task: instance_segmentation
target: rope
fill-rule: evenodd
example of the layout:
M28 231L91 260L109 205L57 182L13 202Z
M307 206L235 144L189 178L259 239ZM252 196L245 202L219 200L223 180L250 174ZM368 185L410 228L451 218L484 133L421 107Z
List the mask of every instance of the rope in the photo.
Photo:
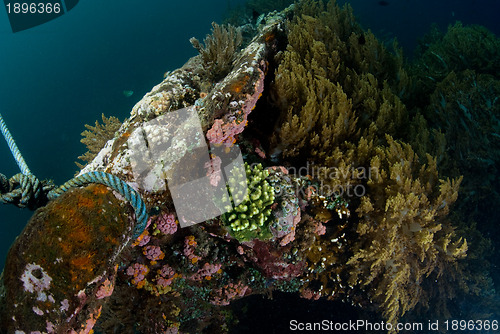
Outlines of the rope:
M148 216L145 204L139 194L125 182L113 175L108 173L98 171L94 171L76 177L68 181L59 187L50 191L47 196L49 200L55 199L56 198L71 188L87 185L91 183L99 183L108 186L125 197L135 210L137 223L134 229L134 239L140 236L146 227L147 226Z
M0 129L22 173L16 174L8 180L4 175L0 173L0 202L5 203L13 204L19 207L27 207L31 209L35 209L46 204L49 200L53 200L71 188L87 185L91 183L98 183L106 185L121 194L131 204L135 211L137 222L133 232L133 239L139 237L147 226L148 216L145 204L139 194L125 182L113 175L108 173L96 171L87 173L73 178L57 188L51 181L40 181L31 173L7 127L0 113Z
M6 140L11 152L15 159L23 175L30 175L32 174L22 156L3 119L3 118L0 112L0 129L5 139Z
M7 204L12 204L22 208L26 207L32 210L45 205L48 201L46 194L56 186L49 181L45 180L40 182L33 174L27 175L19 173L8 179L2 174L0 174L0 202Z

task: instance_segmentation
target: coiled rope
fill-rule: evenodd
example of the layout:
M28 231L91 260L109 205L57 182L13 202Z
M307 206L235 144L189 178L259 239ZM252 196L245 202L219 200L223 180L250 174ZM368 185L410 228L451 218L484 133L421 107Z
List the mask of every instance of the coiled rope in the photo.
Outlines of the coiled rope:
M0 113L0 129L21 171L21 173L15 175L9 179L0 173L0 202L13 204L19 207L27 207L31 209L35 209L46 204L49 200L53 200L71 188L87 185L91 183L97 183L105 185L120 193L131 204L135 211L136 215L136 224L133 234L133 238L137 238L143 232L147 225L148 216L145 203L137 192L125 182L113 175L105 172L95 171L80 175L68 181L59 187L57 187L50 181L40 181L32 174L22 156L3 119Z

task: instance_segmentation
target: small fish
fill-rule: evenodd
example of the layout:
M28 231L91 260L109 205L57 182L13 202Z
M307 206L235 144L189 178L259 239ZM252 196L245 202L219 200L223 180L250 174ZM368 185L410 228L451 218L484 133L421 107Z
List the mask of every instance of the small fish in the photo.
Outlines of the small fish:
M123 90L123 94L125 97L129 97L133 95L134 93L134 91L130 90Z
M387 6L390 4L388 3L390 2L386 1L381 0L383 1L378 1L378 4L381 6Z

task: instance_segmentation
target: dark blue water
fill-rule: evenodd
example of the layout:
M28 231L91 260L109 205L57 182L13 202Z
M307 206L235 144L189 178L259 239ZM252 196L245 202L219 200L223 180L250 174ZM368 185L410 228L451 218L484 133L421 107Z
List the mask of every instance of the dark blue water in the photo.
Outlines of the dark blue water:
M32 171L40 178L52 178L58 185L71 178L77 170L74 161L86 150L79 140L85 124L93 124L103 113L124 119L138 100L156 84L160 82L165 71L180 67L190 57L197 54L188 41L193 35L201 40L209 31L212 20L221 22L228 5L228 0L155 1L151 0L84 0L67 14L55 20L29 30L13 34L9 26L6 12L0 8L0 110L16 141ZM454 0L427 1L407 0L393 0L382 6L379 1L353 0L351 4L364 27L372 29L380 38L389 40L396 36L405 50L405 54L411 56L418 39L428 31L431 23L436 22L442 29L459 19L465 24L474 23L484 25L498 35L500 27L496 22L500 8L499 0L458 1ZM31 212L4 205L0 209L0 269L3 265L6 253L15 236L19 234L30 216ZM14 175L18 169L5 144L0 142L0 172L8 176ZM123 96L123 90L135 91L131 97Z
M354 10L355 15L365 28L369 28L382 40L388 41L394 37L398 40L399 45L403 47L406 56L411 57L419 39L428 31L431 24L436 23L445 32L448 25L460 20L463 24L480 24L486 27L498 36L500 32L499 16L500 10L500 2L496 0L387 0L387 5L382 6L378 0L357 0L343 1L336 2L340 4L350 3Z

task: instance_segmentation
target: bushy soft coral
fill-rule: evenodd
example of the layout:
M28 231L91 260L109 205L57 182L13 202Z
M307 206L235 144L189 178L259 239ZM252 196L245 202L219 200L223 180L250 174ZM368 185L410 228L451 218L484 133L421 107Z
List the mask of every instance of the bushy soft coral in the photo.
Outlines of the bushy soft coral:
M369 139L388 133L394 135L401 133L408 117L405 107L391 88L403 89L407 76L401 65L399 54L395 57L379 42L371 32L366 32L356 23L351 8L347 5L340 9L332 0L326 6L323 1L301 1L297 8L297 15L290 25L287 48L275 73L276 77L270 93L273 98L274 105L280 109L281 114L275 129L271 134L271 157L292 157L301 161L314 161L320 164L333 165L331 152L337 148L344 146L346 141L358 141L362 135Z
M417 303L426 303L428 296L421 285L424 280L431 275L438 278L447 270L455 271L453 263L465 256L467 249L466 241L456 236L454 230L446 216L450 207L456 200L461 179L449 180L439 180L435 160L429 156L427 165L421 166L417 157L409 145L400 143L388 137L388 147L376 147L377 154L371 161L372 166L377 168L378 172L368 183L368 195L361 198L361 203L356 211L360 221L357 227L357 232L360 237L355 243L352 249L354 254L347 263L350 269L349 283L353 286L367 287L371 298L381 305L383 314L389 322L394 323L408 311L414 308Z
M225 26L212 22L212 34L206 36L203 46L195 37L190 39L191 44L197 49L204 64L203 68L207 77L212 80L216 81L226 75L231 70L231 66L235 57L235 53L238 49L242 41L242 36L239 29L230 25Z

